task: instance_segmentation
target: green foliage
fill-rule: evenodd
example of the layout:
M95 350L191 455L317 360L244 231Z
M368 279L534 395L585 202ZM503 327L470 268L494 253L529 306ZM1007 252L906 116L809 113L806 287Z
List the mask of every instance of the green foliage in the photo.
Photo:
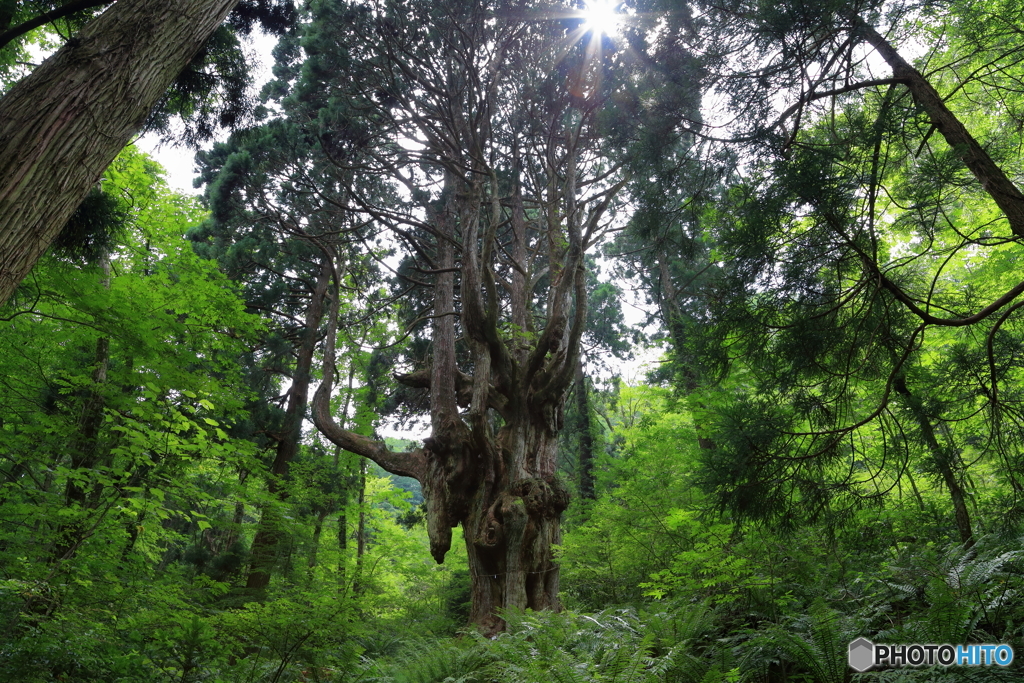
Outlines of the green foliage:
M84 9L81 2L73 3L69 0L0 0L0 35L6 34L0 46L0 94L19 78L27 73L34 57L33 50L52 51L61 45L67 38L76 33L108 3L102 0L90 3ZM71 4L78 5L78 10L55 17L43 23L34 22L39 16ZM37 27L28 29L34 23Z
M793 663L797 669L809 672L811 680L823 683L844 683L850 680L851 671L847 663L847 644L857 637L858 631L850 627L849 621L825 605L824 601L818 599L810 607L808 618L799 618L795 623L783 625L772 625L749 640L743 648L744 655L743 668L752 672L754 679L769 680L768 672L771 662L778 662L780 657Z
M962 150L940 133L939 115L900 83L874 82L842 48L873 25L894 50L906 52L901 36L913 36L922 49L919 65L954 119L987 151L981 153L1009 177L1019 177L1020 157L1007 150L1021 130L1010 113L1020 103L1009 83L1019 79L1019 45L1007 43L1002 23L1020 15L1020 4L961 3L941 13L897 3L883 13L826 2L731 12L710 6L698 23L716 41L729 115L743 133L742 164L708 202L700 191L693 191L692 242L711 251L718 274L705 293L680 294L674 302L681 314L666 317L678 358L689 361L692 377L716 380L720 396L701 419L718 448L704 453L702 484L723 508L746 520L793 526L827 520L835 526L924 473L941 480L952 500L961 542L972 536L968 499L984 501L971 473L995 463L1007 489L1018 492L1018 447L1002 437L1017 432L1017 294L1001 299L1020 279L1004 260L1018 251L1018 239L996 206L990 180L964 162ZM673 268L695 270L695 250L662 264L665 282L672 282ZM802 64L828 64L806 89ZM633 239L648 236L659 223L637 222ZM690 394L698 385L683 378L681 388ZM993 302L992 315L970 316ZM988 487L984 495L1000 495L1000 487Z
M408 495L387 478L368 475L361 504L355 494L360 468L352 455L328 452L314 440L303 446L293 471L280 482L290 495L286 501L266 495L265 440L254 434L253 395L267 387L250 383L251 359L260 357L268 326L247 309L236 288L213 263L200 257L183 235L206 216L195 200L169 193L154 162L130 148L106 171L103 196L118 207L116 215L94 215L97 225L118 237L102 246L100 263L86 261L73 268L59 253L43 260L3 312L5 333L0 339L0 434L0 622L8 635L0 649L0 678L23 681L261 681L332 680L358 668L363 645L385 631L393 639L418 634L450 634L463 623L457 614L467 577L428 562L426 531L420 523L399 524L409 511ZM274 509L286 539L274 565L281 578L263 603L254 603L241 589L258 510ZM376 416L369 389L354 387L353 421L358 432L371 434ZM364 554L356 558L358 518L364 518Z
M62 257L89 262L96 262L103 253L109 252L125 230L130 217L128 212L116 195L102 192L99 188L94 188L85 198L51 245L51 249Z
M397 657L366 666L362 675L350 679L396 683L528 683L553 680L562 683L633 683L663 681L683 683L722 683L739 680L736 666L728 666L731 661L727 652L699 645L697 639L706 636L707 614L702 607L693 607L676 614L637 614L631 610L608 610L590 615L568 613L506 613L507 631L492 641L481 637L465 637L460 641L411 643Z
M484 683L492 679L490 675L497 654L473 641L463 644L458 642L441 644L433 643L426 643L408 648L385 676L388 681L395 683Z
M356 192L416 218L433 190L410 181L407 193L339 168L409 163L416 151L395 143L388 97L408 97L409 74L391 82L359 33L377 29L373 13L343 2L310 2L307 26L290 33L291 3L246 1L173 87L153 121L190 117L195 140L248 117L247 66L237 37L260 21L285 35L268 95L286 115L240 132L200 156L209 207L168 191L154 162L130 148L122 154L0 316L0 679L16 681L306 681L424 683L686 683L1019 680L1023 669L891 669L855 675L846 665L847 642L1024 642L1022 320L1015 300L972 324L923 326L907 302L943 318L971 316L1019 283L1019 246L988 196L900 85L877 84L806 102L783 136L772 108L798 90L804 98L858 80L843 3L765 4L735 12L705 4L660 15L637 3L629 46L659 65L630 84L646 96L606 103L594 124L614 141L601 163L629 167L634 216L615 246L618 274L638 283L656 308L671 348L656 386L579 384L584 399L566 410L562 468L573 476L587 436L595 453L593 500L573 502L560 549L562 599L570 612L503 614L508 629L492 640L464 631L472 589L459 528L444 566L428 561L421 492L306 433L286 475L268 475L305 312L323 263L323 239L345 255L339 375L352 377L332 407L357 434L372 436L384 412L412 416L423 394L392 392L397 362L426 356L427 289L401 290L392 310L381 269L391 249L346 209ZM866 17L919 40L922 66L946 103L1012 178L1020 176L1020 2L956 2L942 7L893 5ZM603 282L589 263L587 352L622 358L639 335L626 328L617 304L624 281ZM710 151L699 144L698 81L715 69L732 70L718 85L748 135L743 150ZM242 589L258 515L277 520L273 587L257 602ZM19 76L29 43L47 47L57 39L39 30L0 51L0 84ZM56 3L0 1L0 30ZM408 45L436 47L446 43L434 21L410 22ZM959 488L974 544L957 542L953 490ZM539 332L503 322L502 341L533 343ZM435 276L404 262L396 283ZM57 21L56 31L73 31L91 12ZM703 30L700 65L686 47ZM394 92L347 88L385 82ZM413 3L428 20L439 8ZM495 287L515 275L493 272ZM565 73L543 81L557 90Z
M745 681L849 681L853 672L846 665L846 644L861 635L877 642L1017 642L1021 634L1018 559L1013 535L981 537L973 549L929 540L950 527L944 492L929 487L889 498L884 505L867 506L842 519L831 518L793 528L740 525L721 515L693 485L708 453L697 447L696 436L685 407L699 405L699 415L721 407L727 396L700 394L700 400L673 401L667 390L621 387L614 422L622 448L602 461L602 487L585 523L570 527L563 542L563 591L568 604L596 608L609 603L638 605L653 598L640 617L645 634L669 632L665 642L685 641L701 652L711 644L717 655L700 659L705 672L713 661L719 681L729 670ZM991 670L977 675L995 680L1006 674ZM651 613L669 604L680 612ZM702 606L683 621L686 609ZM875 489L870 479L858 484ZM709 407L708 396L719 402Z
M670 397L668 391L649 387L620 387L607 417L616 427L614 456L606 453L597 462L598 499L588 510L586 522L574 527L563 543L562 553L564 590L582 606L593 609L608 604L620 604L640 599L644 583L656 572L668 567L676 553L692 547L691 529L684 524L666 524L665 515L684 501L694 501L692 454L695 436L688 417L663 410Z

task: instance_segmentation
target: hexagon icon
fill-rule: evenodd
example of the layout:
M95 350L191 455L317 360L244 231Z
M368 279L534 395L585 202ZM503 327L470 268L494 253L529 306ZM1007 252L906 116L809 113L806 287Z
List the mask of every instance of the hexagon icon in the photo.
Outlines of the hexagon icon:
M849 643L848 658L849 666L856 671L863 672L871 668L874 663L874 644L870 641L862 637L855 640Z

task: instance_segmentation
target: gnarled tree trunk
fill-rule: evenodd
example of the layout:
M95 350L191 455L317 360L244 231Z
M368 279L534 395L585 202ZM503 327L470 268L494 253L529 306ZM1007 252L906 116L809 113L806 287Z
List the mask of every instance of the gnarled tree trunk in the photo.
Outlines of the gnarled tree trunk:
M413 281L432 288L430 348L421 370L398 377L400 383L429 389L431 434L422 447L403 454L341 428L330 414L338 295L330 321L322 384L313 400L314 424L335 444L373 460L392 473L415 477L423 488L432 556L440 563L451 546L452 527L463 526L472 584L471 621L489 635L504 628L499 609L557 609L559 579L552 548L560 539L560 518L570 496L555 474L558 440L567 393L574 379L586 317L584 252L608 226L603 215L627 181L619 165L597 161L603 138L597 118L603 101L592 78L596 45L579 46L572 58L566 57L564 29L497 14L492 4L439 1L422 4L434 21L430 34L446 36L437 44L420 31L395 31L375 19L353 40L373 42L381 59L358 72L376 80L357 89L368 107L388 93L376 113L399 133L423 141L424 148L411 154L391 146L395 182L417 184L414 213L400 213L358 187L351 188L358 207L397 232L408 246L414 269L433 279ZM563 60L570 77L537 74L538 59L550 59L558 74ZM586 83L586 92L573 92L572 83ZM405 15L389 18L400 25Z
M489 633L500 631L503 625L496 614L498 608L558 609L559 572L553 556L553 546L560 543L560 518L569 501L568 491L554 476L557 436L543 411L532 411L527 406L496 434L497 447L505 457L497 462L497 472L487 472L492 478L458 503L466 508L460 521L464 529L471 577L472 605L470 620Z
M440 564L451 545L451 528L462 525L469 558L473 603L470 621L490 635L505 627L497 612L499 608L557 609L559 578L552 547L560 542L560 515L570 502L568 492L555 476L558 437L565 395L576 360L570 341L582 325L583 311L575 311L575 325L562 325L562 337L548 343L562 351L556 364L539 364L535 382L525 381L526 372L512 372L523 378L518 382L504 381L502 395L491 396L495 375L491 370L489 345L477 343L473 378L454 367L454 354L446 377L435 371L448 352L435 346L435 366L429 370L398 378L410 385L431 388L434 429L424 448L404 453L390 452L384 445L341 428L330 415L329 402L333 386L338 297L336 291L328 329L324 362L324 379L312 402L313 420L319 430L337 445L373 460L392 473L416 478L423 485L432 555ZM494 433L487 410L499 412L504 424ZM452 316L435 317L435 330L445 339L445 320ZM582 275L571 266L566 277L582 285ZM442 313L450 299L443 293L434 301ZM435 380L450 389L447 397L440 396ZM458 396L470 407L465 413L458 412Z

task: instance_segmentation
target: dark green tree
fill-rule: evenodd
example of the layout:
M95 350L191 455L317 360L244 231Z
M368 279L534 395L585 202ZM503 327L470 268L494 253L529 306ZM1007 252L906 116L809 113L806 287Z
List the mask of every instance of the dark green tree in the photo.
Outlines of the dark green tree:
M346 204L390 228L412 259L400 274L407 285L421 287L429 308L417 310L412 333L430 343L398 381L428 390L431 433L423 448L402 454L337 427L326 406L332 390L334 353L329 332L323 383L314 400L314 422L335 443L372 459L389 471L417 478L423 486L432 554L439 563L451 547L451 527L463 526L472 577L472 621L490 633L503 627L496 610L504 607L557 608L558 572L551 549L560 539L559 518L568 501L567 489L554 475L566 394L578 369L587 308L584 254L601 240L618 206L626 180L622 160L608 158L604 150L635 135L643 85L635 88L630 77L644 71L646 62L581 28L581 19L539 17L507 3L451 3L385 2L369 7L322 1L305 47L309 55L295 96L348 104L361 115L344 114L334 105L321 109L325 146L374 137L372 157L360 166L408 190L406 200L383 206L355 191ZM653 18L633 30L637 48L651 52L657 48L643 43ZM340 169L348 168L345 155L333 153Z
M1011 99L1019 47L1007 42L1002 22L1022 9L1005 6L1005 15L972 4L954 5L946 15L917 14L915 7L807 3L797 6L712 8L701 16L702 28L714 37L713 81L729 99L734 124L723 134L742 150L744 173L705 217L716 252L728 266L707 309L717 325L707 339L711 357L731 358L742 399L718 410L715 438L720 450L706 458L708 482L728 507L749 516L833 515L877 498L918 465L934 473L948 490L960 541L974 542L968 507L967 461L985 457L1004 462L1007 479L1016 491L1019 465L1003 437L1016 417L1014 327L1023 286L1005 265L1022 234L1024 198L1012 179L1019 176L1017 157L1007 153L1007 123L977 116L977 102ZM893 45L912 34L929 47L915 69ZM969 27L968 15L993 27L988 40ZM985 371L963 363L967 358L985 358ZM880 58L880 67L862 59L869 52Z
M330 167L315 137L299 125L277 120L234 135L230 141L198 156L212 217L189 235L199 254L218 259L227 275L241 284L248 308L269 320L271 333L244 361L258 394L249 435L274 450L268 481L269 492L282 500L288 493L284 483L290 464L299 452L317 351L329 307L339 294L339 283L364 291L374 284L374 270L363 265L363 256L352 260L346 254L371 236L356 214L337 207L345 188L324 169ZM267 587L282 538L281 523L274 505L267 505L253 545L247 589L260 592ZM280 377L288 381L282 396Z

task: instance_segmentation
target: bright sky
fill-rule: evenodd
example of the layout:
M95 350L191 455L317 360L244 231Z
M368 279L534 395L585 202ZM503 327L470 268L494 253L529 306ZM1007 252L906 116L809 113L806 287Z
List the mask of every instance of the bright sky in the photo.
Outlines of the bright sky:
M621 16L618 11L621 2L614 0L591 0L585 4L583 12L586 22L583 28L610 36L617 35Z
M161 143L158 135L148 133L135 143L139 148L154 157L167 170L167 181L171 188L182 193L195 194L200 192L193 187L194 170L193 172L194 151L182 146ZM273 58L271 52L277 41L276 37L255 30L251 38L246 40L245 50L249 63L253 65L254 81L254 91L258 92L272 77ZM221 134L217 140L225 139L226 135Z
M166 179L171 189L184 194L195 194L199 191L192 187L193 172L193 162L194 152L184 147L169 145L161 145L158 136L154 134L147 134L136 142L137 147L157 160L164 168L167 173Z

